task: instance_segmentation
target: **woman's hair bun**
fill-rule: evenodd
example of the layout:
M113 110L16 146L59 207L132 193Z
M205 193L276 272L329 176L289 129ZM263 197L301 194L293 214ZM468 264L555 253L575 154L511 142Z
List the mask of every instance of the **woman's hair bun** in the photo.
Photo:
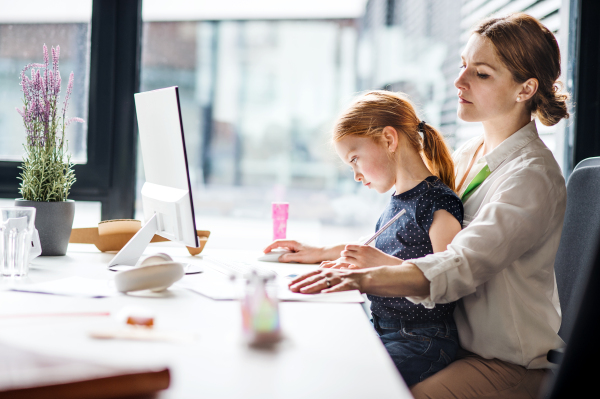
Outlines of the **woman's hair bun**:
M550 91L545 93L538 91L537 95L533 97L534 104L532 104L536 118L543 124L547 126L552 126L557 124L561 119L569 117L569 113L567 101L569 99L569 95L562 91L562 82L556 82Z

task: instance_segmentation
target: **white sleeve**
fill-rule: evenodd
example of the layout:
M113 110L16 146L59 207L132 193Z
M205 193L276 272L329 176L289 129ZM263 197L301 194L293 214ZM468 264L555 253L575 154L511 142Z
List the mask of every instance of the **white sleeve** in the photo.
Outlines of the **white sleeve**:
M435 303L449 303L475 292L476 288L513 263L540 241L550 227L554 225L553 218L562 217L557 206L560 196L564 196L564 186L556 188L544 167L530 165L517 171L500 183L487 204L483 205L475 219L463 230L457 234L446 251L411 260L424 274L431 283L429 297L406 297L413 302L422 304L428 308L434 307ZM562 189L562 193L553 192Z

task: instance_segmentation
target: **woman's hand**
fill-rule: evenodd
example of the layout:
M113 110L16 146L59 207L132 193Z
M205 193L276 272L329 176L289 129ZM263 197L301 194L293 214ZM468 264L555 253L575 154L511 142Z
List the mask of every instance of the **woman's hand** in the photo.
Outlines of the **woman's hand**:
M332 247L328 248L321 247L317 247L306 245L294 240L276 240L264 249L263 252L267 253L276 248L283 248L288 249L293 252L284 254L279 257L279 262L286 263L292 262L312 264L337 258L343 246Z
M342 270L318 269L300 276L295 279L288 285L291 291L305 294L326 293L350 290L358 290L362 292L362 287L367 271L361 270Z
M315 270L298 277L289 284L289 289L293 292L297 292L305 294L325 293L349 290L358 290L362 293L366 293L379 296L395 297L406 296L428 296L430 291L430 282L417 266L408 262L398 265L374 267L357 270L348 269L336 270L329 268Z
M362 269L372 267L388 265L397 265L402 264L403 260L387 254L376 248L366 245L346 245L345 249L340 254L340 258L333 262L327 262L327 265L321 264L321 268L335 268Z

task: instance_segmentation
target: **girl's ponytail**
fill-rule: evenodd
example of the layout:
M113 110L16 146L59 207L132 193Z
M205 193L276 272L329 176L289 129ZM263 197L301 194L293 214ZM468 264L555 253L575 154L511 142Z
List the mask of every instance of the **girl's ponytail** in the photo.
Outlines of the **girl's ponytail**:
M450 153L441 133L431 126L422 121L419 125L423 134L423 152L427 166L431 173L439 177L441 181L454 191L455 187L454 165Z

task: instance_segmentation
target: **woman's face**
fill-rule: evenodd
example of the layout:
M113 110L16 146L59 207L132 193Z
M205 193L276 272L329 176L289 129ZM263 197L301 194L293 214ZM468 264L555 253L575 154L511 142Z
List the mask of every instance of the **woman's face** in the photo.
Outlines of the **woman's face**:
M511 73L504 65L497 56L492 43L487 39L477 34L472 34L461 57L462 63L459 76L455 81L455 85L458 89L458 117L467 122L483 122L496 120L507 116L515 110L518 104L516 100L522 88L513 78Z
M384 143L376 141L367 137L347 136L334 144L336 152L342 161L350 166L354 174L355 181L362 182L364 186L375 189L378 193L384 193L391 189L395 182L394 164L389 155L389 151Z

